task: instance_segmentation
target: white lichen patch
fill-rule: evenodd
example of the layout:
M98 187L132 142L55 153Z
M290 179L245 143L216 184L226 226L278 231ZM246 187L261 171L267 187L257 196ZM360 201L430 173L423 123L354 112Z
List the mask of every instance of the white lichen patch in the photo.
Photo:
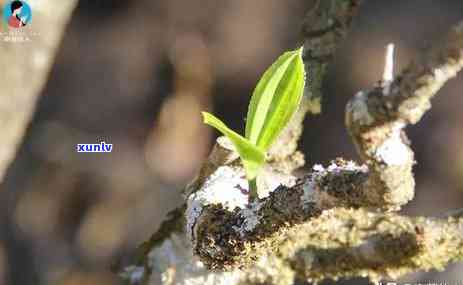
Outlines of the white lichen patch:
M367 165L363 164L362 165L358 165L353 161L348 161L346 165L341 167L343 170L350 171L357 171L361 172L366 173L368 172L368 168Z
M347 105L346 109L347 113L351 113L352 122L360 125L369 125L374 122L374 118L371 115L368 110L368 107L366 103L367 97L366 98L366 93L362 91L359 91Z
M316 164L313 166L313 170L319 172L320 172L325 170L323 166L320 164Z
M348 171L353 172L357 171L358 172L362 172L366 173L368 171L368 167L364 164L359 166L353 161L346 161L346 162L340 165L336 164L335 162L331 162L330 165L326 168L319 164L314 165L313 168L314 173L318 174L319 176L321 175L325 175L330 172L334 173L338 173Z
M353 172L361 172L365 173L368 172L368 167L365 165L358 166L354 161L348 161L340 165L333 162L326 168L319 164L315 164L312 169L314 170L307 179L303 185L303 195L301 196L301 200L303 207L306 207L313 203L321 203L323 198L327 198L320 191L318 183L325 176L330 173Z
M248 184L243 172L229 166L222 166L217 169L205 182L201 188L189 196L187 202L186 218L187 222L187 235L193 239L194 239L193 233L194 233L193 227L201 213L204 206L208 205L221 204L226 210L233 211L236 207L244 209L248 203Z
M257 202L253 202L250 206L240 211L240 215L244 218L244 222L243 223L239 228L235 226L235 230L237 230L243 237L245 234L245 232L249 232L253 230L260 222L261 217L258 213L262 206L262 203Z
M203 210L206 205L216 205L220 204L226 209L231 212L237 208L241 209L240 214L244 219L244 223L239 227L234 228L243 235L247 232L252 231L260 222L261 217L257 214L261 207L261 203L255 202L248 206L248 183L245 177L243 170L227 166L221 166L206 180L201 188L188 197L186 214L187 224L186 228L187 234L194 243L195 233L194 227ZM264 168L258 178L259 194L261 199L266 197L279 186L283 184L288 187L293 186L296 181L296 177L280 173L272 172L268 169Z
M303 202L303 207L307 207L308 205L317 201L317 193L315 190L315 189L317 186L313 179L310 179L306 181L303 186L303 194L301 198L302 204Z
M203 263L193 256L190 243L182 236L173 234L170 239L164 241L161 246L152 249L148 256L148 265L151 271L148 285L206 285L229 284L237 284L244 274L240 271L222 272L212 272L205 267Z
M404 123L396 123L389 138L384 141L378 148L376 152L376 157L388 165L402 165L408 163L411 159L409 150L405 143L402 140L401 135L401 131L404 126Z
M283 185L287 187L291 187L295 185L297 179L295 176L280 172L275 171L271 166L266 165L262 169L259 174L257 178L258 192L260 200L261 199L268 197L270 194L272 192L281 185Z
M309 206L312 203L319 201L318 192L316 189L318 187L316 182L321 176L326 175L327 171L321 164L315 164L313 167L313 171L312 173L308 178L303 185L303 194L301 197L301 201L304 208Z

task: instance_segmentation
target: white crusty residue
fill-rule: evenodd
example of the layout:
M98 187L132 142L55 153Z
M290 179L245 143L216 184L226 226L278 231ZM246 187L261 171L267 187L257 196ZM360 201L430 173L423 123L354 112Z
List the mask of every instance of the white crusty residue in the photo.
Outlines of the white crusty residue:
M315 202L318 200L317 196L317 192L316 190L317 184L316 182L317 178L324 176L327 172L327 168L326 170L321 164L316 164L312 167L313 171L303 185L303 194L301 198L301 201L304 208L309 206L310 204Z
M258 213L262 206L262 203L257 202L253 202L250 206L240 211L240 215L244 218L244 222L243 223L239 229L237 229L243 237L245 234L245 232L249 232L253 230L260 222L261 217Z
M247 232L252 231L260 222L261 217L258 214L261 207L262 203L256 202L248 205L248 183L245 178L244 171L241 169L228 166L220 166L213 174L209 176L200 189L190 195L187 200L187 208L186 212L187 226L186 225L187 236L194 242L195 236L194 227L202 212L203 208L207 205L221 204L226 209L231 212L236 208L240 208L240 214L244 219L243 225L234 228L243 235ZM283 184L289 187L293 186L296 182L296 178L290 175L286 175L281 173L267 173L263 170L260 175L261 181L258 180L258 184L264 194L260 198L267 197L271 191L275 190L279 185Z
M303 202L303 207L307 207L310 203L312 203L316 202L317 198L316 197L316 193L315 189L317 185L316 185L315 181L311 178L306 181L303 186L303 194L301 198L302 204Z
M301 197L301 200L303 207L307 207L310 204L319 202L320 198L320 193L317 189L319 188L318 182L329 173L352 172L361 172L365 173L368 172L368 167L365 165L358 166L354 161L348 161L340 165L333 162L326 168L319 164L316 164L312 167L313 171L307 179L303 185L303 193Z
M346 165L342 167L344 170L351 171L357 171L365 173L368 172L368 168L366 164L358 165L353 161L348 161Z
M396 123L389 138L384 141L377 149L376 156L381 160L388 165L401 165L405 164L410 161L410 152L407 146L402 140L401 135L401 131L404 126L404 123Z
M236 207L244 209L248 203L248 196L246 192L248 191L248 184L243 172L229 166L221 166L211 175L208 178L200 189L188 197L186 214L187 226L187 235L193 239L193 227L201 213L204 206L216 204L221 204L226 210L233 211Z
M365 165L358 166L355 162L351 161L348 161L341 165L336 164L335 162L331 162L329 166L325 169L324 170L322 166L322 170L317 171L322 173L320 174L326 174L327 172L336 173L342 172L345 171L351 171L351 172L355 171L362 172L367 172L369 168ZM316 170L315 167L314 165L314 170Z
M320 172L325 170L323 166L320 164L316 164L313 166L313 170L316 171Z
M205 285L228 284L237 284L244 274L239 270L228 272L211 272L197 257L193 256L191 245L186 239L184 235L172 234L170 239L166 240L158 247L153 248L148 255L148 266L151 271L150 278L146 285L173 285Z

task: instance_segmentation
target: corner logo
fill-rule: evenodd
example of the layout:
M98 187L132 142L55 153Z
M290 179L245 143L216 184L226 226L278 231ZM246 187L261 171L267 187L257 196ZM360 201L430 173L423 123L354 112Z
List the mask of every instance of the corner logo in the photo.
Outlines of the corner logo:
M28 3L25 1L14 0L16 1L11 1L7 2L3 9L3 21L11 28L15 29L19 29L26 26L31 24L32 18L32 10Z
M6 4L2 8L2 18L0 22L2 22L2 28L0 31L0 41L17 44L18 43L26 43L31 42L33 38L39 35L32 27L32 14L33 12L31 7L27 1L21 0L17 0L11 1L6 1Z

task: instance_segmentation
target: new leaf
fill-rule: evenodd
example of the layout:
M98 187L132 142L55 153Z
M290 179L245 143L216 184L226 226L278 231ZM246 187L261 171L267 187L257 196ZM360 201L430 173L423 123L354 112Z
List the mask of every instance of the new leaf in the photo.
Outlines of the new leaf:
M265 155L263 151L254 145L248 140L237 133L230 129L221 121L217 118L211 114L206 112L202 112L204 123L205 123L215 128L228 137L235 147L241 158L243 165L245 169L247 179L250 180L254 179L257 175L260 168L263 164L265 160Z
M254 144L265 151L271 146L296 111L299 105L303 95L305 77L304 66L302 59L302 47L294 51L286 52L281 56L277 60L264 74L258 83L253 93L248 111L245 136Z
M264 74L258 83L253 93L249 107L245 133L245 137L242 136L230 129L222 122L217 118L210 114L205 112L202 113L204 122L209 125L217 129L230 139L239 154L246 172L246 176L249 181L250 197L257 198L256 178L261 168L265 161L265 153L281 132L286 126L291 118L297 110L303 95L305 75L304 70L304 65L302 59L302 47L298 50L287 52L278 58Z

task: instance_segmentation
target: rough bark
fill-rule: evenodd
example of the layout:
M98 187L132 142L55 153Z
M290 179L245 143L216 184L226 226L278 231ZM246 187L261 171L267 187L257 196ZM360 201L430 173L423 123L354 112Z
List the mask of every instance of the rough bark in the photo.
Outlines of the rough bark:
M197 179L189 188L185 215L186 239L182 232L166 233L160 246L153 246L145 256L145 263L128 269L125 274L131 283L162 284L275 284L290 285L296 280L318 281L328 278L367 276L373 281L383 278L395 278L417 270L443 269L449 262L463 260L463 221L459 210L449 218L410 218L393 213L413 198L414 182L412 167L414 162L413 153L403 130L406 125L416 123L430 107L429 101L445 83L463 67L463 23L454 27L441 44L425 53L391 82L383 82L372 90L359 92L348 104L346 111L346 125L365 165L337 159L327 167L315 165L312 171L302 178L296 180L290 172L301 163L293 163L295 148L277 159L271 154L262 192L259 200L249 204L243 170L232 149L219 143ZM323 9L315 14L321 22L331 19L328 26L311 23L314 31L305 31L306 65L315 64L331 57L339 36L344 34L352 15L352 9L357 7L357 1L329 1L332 5L323 6L320 1L314 9ZM313 103L302 107L309 111L317 100L321 84L310 80L307 101ZM324 61L315 71L321 81L326 65ZM327 46L326 53L316 50Z
M413 198L415 184L412 169L414 162L413 152L409 146L409 142L403 130L407 125L417 123L426 111L431 107L430 100L445 83L456 75L463 66L463 22L454 27L448 36L438 43L441 43L422 55L391 82L383 83L371 90L358 92L346 107L346 124L361 157L367 164L370 170L370 176L366 188L372 198L372 203L384 209L394 210L399 208Z

